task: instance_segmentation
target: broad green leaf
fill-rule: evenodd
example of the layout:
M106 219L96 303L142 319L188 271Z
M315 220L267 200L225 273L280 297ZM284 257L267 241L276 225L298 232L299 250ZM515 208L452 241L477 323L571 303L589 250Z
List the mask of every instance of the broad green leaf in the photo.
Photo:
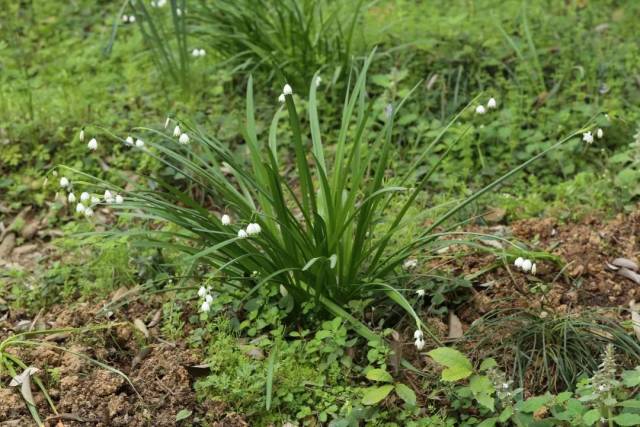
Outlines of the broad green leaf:
M399 397L407 404L411 406L415 406L417 401L416 395L412 389L404 384L398 383L395 390Z
M592 409L588 411L583 415L583 421L586 425L590 426L594 424L596 421L600 419L601 415L599 410L597 409Z
M622 376L623 384L628 387L635 387L639 385L640 385L640 370L636 369L633 370L623 371Z
M176 415L176 419L175 417L176 422L183 420L191 416L192 415L192 411L187 409L181 409Z
M475 375L471 377L469 386L474 396L479 403L487 408L493 412L495 409L495 401L493 397L493 393L495 390L493 385L489 378L485 376Z
M372 369L367 372L366 374L366 378L372 381L385 382L392 382L393 380L392 376L385 370L377 368L376 369Z
M612 419L617 425L622 426L636 426L640 425L640 414L625 413L617 415Z
M485 371L489 369L497 366L497 363L495 359L491 358L488 358L483 360L479 368L480 371Z
M523 412L528 413L532 413L538 410L542 407L548 404L553 398L552 396L547 394L547 395L531 397L525 401L518 404L518 409Z
M385 385L378 387L371 387L367 388L365 392L362 400L362 404L367 405L373 405L381 401L387 397L389 393L393 390L394 386L392 385Z
M497 417L493 417L485 420L478 424L477 427L493 427L495 426L497 421L499 421Z
M504 408L500 415L499 414L498 420L499 422L504 423L513 415L513 408L509 406L509 407Z
M429 352L428 355L438 363L446 367L442 373L442 381L457 381L469 377L473 372L473 368L471 363L467 357L457 350L449 347L440 347Z
M627 400L619 403L618 406L629 408L633 408L640 409L640 400Z

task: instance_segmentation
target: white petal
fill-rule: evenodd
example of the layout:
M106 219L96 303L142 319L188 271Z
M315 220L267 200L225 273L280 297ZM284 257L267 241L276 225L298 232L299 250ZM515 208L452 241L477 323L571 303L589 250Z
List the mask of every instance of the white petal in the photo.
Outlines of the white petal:
M523 261L522 266L522 270L525 272L529 272L532 268L532 261L527 259Z
M68 179L66 177L62 177L60 180L60 186L64 188L68 187L70 183Z
M90 199L91 197L89 193L87 192L83 192L80 197L81 202L82 201L86 201Z
M190 138L189 137L186 133L184 133L180 135L179 139L179 143L184 144L190 143L189 142Z
M289 84L285 84L284 88L283 89L283 94L286 95L291 95L292 93L292 88Z

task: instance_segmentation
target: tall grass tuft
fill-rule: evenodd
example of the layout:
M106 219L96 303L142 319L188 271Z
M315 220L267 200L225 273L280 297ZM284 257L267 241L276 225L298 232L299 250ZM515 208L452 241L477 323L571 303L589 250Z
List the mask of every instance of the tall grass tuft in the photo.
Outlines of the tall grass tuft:
M357 48L356 31L364 5L364 0L345 1L331 0L219 0L214 2L202 1L195 6L196 12L191 15L195 23L195 30L222 59L233 64L237 70L246 70L252 72L257 69L266 70L269 74L278 69L281 77L298 87L308 86L315 71L326 65L330 72L339 75L341 71L349 72L352 56L364 53Z
M331 145L331 157L322 133L318 112L317 86L313 81L309 87L306 122L301 119L295 95L283 94L284 104L277 110L266 136L259 135L256 124L252 79L247 84L246 124L244 130L247 158L235 156L226 144L186 123L179 124L189 135L190 144L180 144L176 137L163 130L139 128L149 138L143 151L186 178L202 197L194 197L159 179L157 190L141 189L129 192L114 187L110 188L125 195L125 203L114 207L131 211L140 217L174 225L160 231L156 225L145 230L128 232L139 245L176 250L186 255L179 260L187 265L205 264L216 271L221 279L243 290L249 296L262 286L275 286L294 301L298 314L309 304L350 321L356 330L370 340L379 338L347 312L348 302L357 299L392 300L414 319L418 328L426 328L404 295L402 265L407 258L418 251L433 254L447 244L442 238L452 235L442 225L463 208L534 161L576 135L572 134L451 208L405 241L398 239L399 232L410 222L410 209L455 140L448 144L443 142L451 126L460 118L461 112L446 125L421 155L404 172L390 171L396 148L392 138L395 118L403 103L387 108L385 118L378 120L373 117L371 103L365 91L367 71L374 56L372 51L346 94L335 143ZM428 156L437 159L427 171L414 178ZM212 199L222 212L214 212L200 201ZM393 198L399 193L405 194L401 204L390 209ZM432 150L443 145L448 148L437 154ZM222 220L223 213L230 217L231 223Z
M557 391L574 388L578 380L583 376L592 376L599 368L601 355L608 345L613 345L617 352L629 366L636 366L640 361L640 344L619 322L596 312L586 312L579 314L555 315L542 316L538 313L519 309L492 312L480 320L470 332L471 340L475 336L482 337L476 345L481 351L485 349L497 355L505 354L512 363L512 372L522 386L533 392L546 390ZM496 345L496 336L500 337L500 345Z

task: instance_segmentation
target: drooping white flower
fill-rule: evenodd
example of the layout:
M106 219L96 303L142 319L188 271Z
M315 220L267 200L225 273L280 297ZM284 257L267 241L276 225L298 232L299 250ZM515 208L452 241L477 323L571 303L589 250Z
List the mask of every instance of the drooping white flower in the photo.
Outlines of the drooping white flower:
M417 292L415 293L419 296L417 297L424 297L426 293L427 292L423 289L419 289L415 291Z
M486 113L486 110L484 106L482 105L478 105L475 110L476 114L480 114L481 115Z
M532 275L536 275L537 271L537 267L536 263L533 263L531 269L531 273Z
M520 268L521 268L524 261L525 260L521 257L519 257L515 260L514 265L515 267Z
M114 197L112 193L108 190L105 190L104 194L104 198L106 203L113 203L114 199Z
M403 263L403 267L408 270L409 270L413 269L417 267L417 259L413 258L409 258Z
M531 260L525 259L522 264L522 270L526 273L532 270L532 265L533 265Z
M128 23L129 18L125 13L122 17L122 21L126 23L127 21Z
M598 139L602 139L604 135L603 129L599 128L596 131L596 136Z
M417 329L414 333L414 339L422 339L423 337L423 332L419 329Z
M124 201L123 196L122 196L118 194L115 197L115 203L118 204L122 204Z
M210 308L210 303L206 302L208 301L203 301L203 302L200 308L201 312L209 312Z
M88 207L84 210L84 215L87 217L92 217L94 213L92 209Z
M96 196L92 196L91 199L91 204L94 205L100 203L100 198Z
M248 237L248 233L245 230L241 229L238 232L238 237L241 238L246 238Z
M201 48L199 50L199 56L202 57L206 55L206 53L205 49Z
M182 16L182 10L180 8L176 8L176 15L178 16Z
M173 132L173 136L175 137L179 137L181 134L181 130L179 126L180 125L176 125Z
M98 147L98 143L96 139L94 138L93 138L88 142L87 147L91 150L96 150Z
M190 139L187 133L182 133L179 138L178 142L181 144L188 144Z
M90 199L91 197L89 193L87 192L83 192L82 194L81 192L80 200L84 202Z
M490 109L494 109L497 107L497 103L495 99L493 97L489 99L487 103L487 108Z
M592 134L589 130L588 132L583 133L582 140L588 144L589 144L593 143L594 139Z
M421 338L415 340L414 344L418 350L422 350L423 349L425 345L425 341Z
M230 225L231 223L231 219L229 215L225 214L221 217L221 221L222 225Z
M170 117L167 117L165 121L164 128L166 129L170 123Z
M315 80L315 84L317 88L320 84L321 84L322 80L321 76L317 76Z
M255 223L249 223L246 229L246 233L249 235L255 235L260 233L261 232L261 228L259 224Z
M127 136L127 138L125 140L125 144L129 146L133 146L134 142L134 140L131 136Z
M283 89L283 94L286 95L292 95L292 88L289 84L285 84L284 88Z
M284 103L286 99L285 100L285 96L284 94L280 94L278 98L278 100L280 103Z
M202 298L204 298L207 294L207 289L203 286L201 286L198 291L198 296Z
M213 300L213 296L209 294L207 294L204 298L207 303L211 303Z
M65 188L69 186L70 184L69 180L65 177L61 177L59 182L61 187Z
M68 196L68 202L70 203L74 203L76 200L76 195L75 197L74 193L69 193Z
M199 55L199 50L196 48L195 47L192 51L192 56L194 57L198 57Z
M78 203L76 206L76 212L78 213L80 213L84 212L86 208L85 207L83 203Z
M134 15L130 15L129 17L129 21L130 23L134 23L136 21L136 17Z
M143 140L139 139L137 139L135 143L135 145L137 148L141 148L144 147L145 144Z
M81 129L80 133L79 134L79 139L82 143L84 140L85 136L84 129Z

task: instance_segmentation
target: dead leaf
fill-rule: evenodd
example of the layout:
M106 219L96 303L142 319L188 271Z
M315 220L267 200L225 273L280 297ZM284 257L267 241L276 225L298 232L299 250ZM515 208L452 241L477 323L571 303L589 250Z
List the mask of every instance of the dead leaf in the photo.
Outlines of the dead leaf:
M151 347L147 346L148 347L143 347L136 355L133 359L131 363L131 368L132 370L149 355L151 351Z
M136 318L133 323L136 328L143 333L143 334L147 339L149 336L149 332L145 324L141 319L137 318Z
M462 324L460 320L454 312L450 311L449 314L449 333L448 338L453 339L457 339L463 337L463 331Z
M15 246L16 241L16 237L14 233L8 233L4 238L0 244L0 258L4 258L9 256Z
M619 268L621 269L617 271L618 274L633 281L637 284L640 284L640 274L636 273L635 272L623 267L624 268Z
M630 269L628 270L638 271L638 264L635 262L629 259L625 258L616 258L610 263L613 265L618 267L625 268Z
M210 366L207 364L201 364L199 365L185 366L185 367L187 371L193 378L197 378L206 376L210 374L211 372Z
M152 328L157 325L160 321L162 317L162 308L159 308L155 313L152 319L148 324L148 328Z
M9 385L12 387L21 386L21 393L26 402L32 405L32 406L36 406L32 393L31 388L31 376L38 372L40 369L30 366L29 366L20 374L13 377Z

